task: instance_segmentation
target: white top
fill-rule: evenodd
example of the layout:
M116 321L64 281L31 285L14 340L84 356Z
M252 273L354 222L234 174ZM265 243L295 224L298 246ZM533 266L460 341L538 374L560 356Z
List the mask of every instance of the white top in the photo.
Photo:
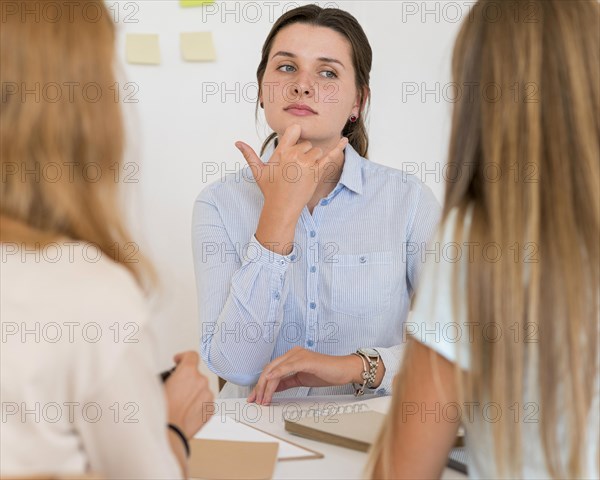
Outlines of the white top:
M168 443L166 402L155 364L153 340L148 324L149 317L144 297L130 273L109 259L93 246L85 243L62 241L37 251L12 243L0 244L1 264L0 274L1 376L2 427L0 431L0 472L4 475L62 474L71 475L92 472L108 478L181 478L181 471Z
M457 317L453 313L452 298L454 278L453 270L457 265L461 268L459 281L463 287L458 290L466 291L466 263L469 258L468 245L462 245L459 250L453 242L456 225L456 211L452 211L438 235L436 241L441 253L438 258L430 256L424 270L413 312L407 324L407 329L415 338L452 362L459 361L462 369L468 369L470 364L469 345L469 326L466 319L464 298L457 306ZM546 467L540 430L541 414L539 409L540 396L536 383L530 382L525 387L523 403L514 408L502 411L491 401L481 401L479 407L462 406L463 415L474 419L473 423L466 422L466 442L469 459L469 477L474 478L500 478L495 465L492 441L492 422L500 415L509 415L521 423L523 454L523 470L520 478L542 479L551 477ZM600 478L597 457L599 442L599 405L598 378L596 378L596 393L589 418L589 427L584 458L584 478ZM538 362L534 362L528 378L535 378ZM561 432L565 431L564 417L559 419L557 429ZM470 215L466 215L465 228L467 232L470 226ZM568 447L564 441L561 452L567 457ZM490 330L489 337L493 338L498 334ZM455 409L447 412L454 417ZM513 335L513 331L502 333Z

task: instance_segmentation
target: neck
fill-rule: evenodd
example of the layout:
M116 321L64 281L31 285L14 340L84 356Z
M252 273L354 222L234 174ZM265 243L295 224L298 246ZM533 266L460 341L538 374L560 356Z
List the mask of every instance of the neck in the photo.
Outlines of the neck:
M321 173L319 183L311 200L308 204L308 207L311 212L316 204L322 199L326 197L331 193L338 183L342 173L345 159L345 154L342 152L335 156L326 160L321 166ZM312 142L314 147L322 148L325 158L336 147L340 140L339 138L328 142Z

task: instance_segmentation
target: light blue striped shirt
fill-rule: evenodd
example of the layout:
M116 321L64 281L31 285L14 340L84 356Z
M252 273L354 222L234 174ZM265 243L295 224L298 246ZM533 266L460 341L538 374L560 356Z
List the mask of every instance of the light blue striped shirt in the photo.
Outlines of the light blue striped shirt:
M270 361L297 346L327 355L348 355L363 346L377 349L387 370L376 394L391 394L393 377L399 370L403 343L403 324L407 317L415 284L425 257L427 243L432 239L440 216L440 207L431 190L416 177L363 158L348 144L341 177L335 189L314 208L312 216L305 206L296 227L293 250L288 256L281 256L263 247L254 236L264 200L248 166L204 188L195 202L192 227L193 247L201 327L201 356L211 371L237 385L252 386ZM314 388L302 387L278 393L274 396L298 396L354 393L350 385ZM266 163L273 151L272 146L261 158Z

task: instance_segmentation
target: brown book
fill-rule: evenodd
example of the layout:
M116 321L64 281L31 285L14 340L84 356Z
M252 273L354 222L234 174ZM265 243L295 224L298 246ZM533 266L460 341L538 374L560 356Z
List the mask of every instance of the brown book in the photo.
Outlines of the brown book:
M285 420L285 430L293 434L310 439L365 452L366 453L377 437L386 415L372 411L345 413L330 415L315 415L305 416L298 420Z
M306 438L360 451L367 452L376 439L387 415L373 411L362 411L364 412L340 413L325 415L309 415L296 420L285 419L285 430L293 434ZM458 434L454 447L464 446L462 432Z
M191 453L189 463L189 476L193 479L216 480L232 479L245 480L267 480L272 478L277 460L278 443L211 440L198 439L194 438L190 440Z

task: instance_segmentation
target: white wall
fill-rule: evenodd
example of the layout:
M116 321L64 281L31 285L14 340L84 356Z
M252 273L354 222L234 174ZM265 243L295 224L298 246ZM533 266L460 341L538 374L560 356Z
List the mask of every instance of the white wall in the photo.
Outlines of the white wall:
M149 0L133 2L107 0L112 12L118 14L118 54L125 79L139 87L134 97L139 102L122 104L132 124L129 131L131 148L127 161L140 163L139 182L128 197L136 236L158 268L164 287L164 294L156 316L161 334L161 363L168 367L172 353L183 349L200 348L190 234L191 211L195 197L207 184L220 178L219 174L203 175L208 162L216 162L220 171L244 165L244 160L234 146L235 140L243 140L258 148L267 131L263 122L255 126L254 114L255 74L262 44L274 20L286 10L307 2L218 2L207 8L181 8L176 0ZM468 14L473 2L427 1L371 1L338 1L334 3L353 14L363 26L374 52L370 122L370 157L372 161L418 173L441 201L443 191L440 162L445 160L452 97L457 93L449 88L452 45L461 22ZM126 65L124 59L125 33L159 33L162 62L159 66ZM182 61L179 46L179 32L212 31L218 58L215 63L186 63ZM133 93L131 86L126 92L122 83L121 93ZM423 98L424 89L431 91Z

